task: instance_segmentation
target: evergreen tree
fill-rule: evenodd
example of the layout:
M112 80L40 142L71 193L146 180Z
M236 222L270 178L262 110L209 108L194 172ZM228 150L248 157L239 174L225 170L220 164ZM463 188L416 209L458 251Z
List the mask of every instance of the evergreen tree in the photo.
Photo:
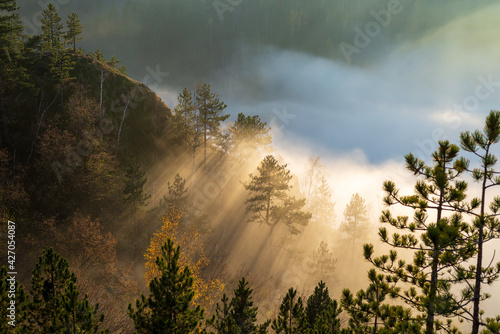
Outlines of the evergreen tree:
M195 104L199 114L199 118L202 137L203 135L204 157L203 163L206 167L207 153L207 144L210 139L214 144L221 139L222 135L220 128L220 123L226 120L231 115L223 115L222 112L228 107L224 102L220 101L216 94L211 92L210 85L206 84L197 85L195 96Z
M66 43L73 46L73 51L76 51L76 42L81 40L80 34L83 32L83 27L80 22L78 15L75 13L70 14L72 15L68 15L68 18L66 22L68 31L64 34L64 36Z
M317 316L313 327L312 328L314 334L329 334L340 333L341 329L341 323L339 317L343 309L337 304L339 303L335 300L331 300L327 303L326 307L321 310Z
M143 188L147 181L147 177L145 176L145 172L141 170L140 164L135 158L131 158L129 162L125 177L125 187L123 192L125 196L124 201L133 205L134 207L145 206L147 205L147 201L152 195L145 194Z
M460 148L445 141L440 141L438 150L433 153L434 166L430 167L410 154L406 156L406 165L409 171L424 178L416 182L414 195L401 197L393 182L387 181L383 184L386 195L384 199L387 205L401 204L414 210L414 221L410 222L407 216L399 216L394 218L389 210L385 210L380 219L393 227L406 232L405 234L395 233L390 238L386 227L379 228L379 236L383 242L396 248L413 250L413 261L409 263L399 258L396 250L391 250L389 255L373 258L373 245L364 245L364 255L367 260L388 274L387 280L394 283L406 282L412 285L407 291L398 287L391 291L418 311L422 312L421 316L425 318L426 326L426 333L430 334L442 327L437 316L448 317L459 314L461 305L468 303L469 296L465 293L459 298L454 297L451 291L452 284L463 282L464 276L461 272L454 274L456 268L474 254L474 243L470 239L471 233L469 227L458 213L444 218L445 210L454 211L465 198L466 183L458 179L462 172L463 161L456 159ZM436 216L429 222L429 211L436 211Z
M350 202L346 206L344 213L344 220L341 224L340 231L346 233L349 239L354 243L364 232L365 234L368 224L368 219L367 210L366 206L365 201L358 193L352 195Z
M76 285L76 275L70 271L67 261L50 248L43 252L34 270L31 282L32 288L32 301L30 305L30 323L31 331L46 333L81 333L85 331L87 333L107 333L107 330L99 331L98 328L104 317L96 318L98 306L92 307L86 295L83 301L78 298L79 294Z
M233 154L242 157L253 157L257 155L261 152L266 153L271 151L270 145L272 141L270 132L270 128L268 128L266 122L262 122L259 116L245 116L243 113L239 113L235 122L230 129L231 137L231 145Z
M63 302L63 295L67 286L71 283L76 283L76 278L75 274L70 272L68 262L58 254L50 247L42 253L34 269L31 281L32 291L31 290L32 301L30 305L31 313L30 321L35 328L39 328L42 332L49 333L54 333L59 332L65 329L65 324L62 316L65 314Z
M252 196L244 202L247 204L246 212L251 214L250 221L264 223L271 228L271 233L280 222L284 223L292 234L297 234L300 232L296 225L306 226L312 214L301 211L305 204L305 199L298 200L287 194L291 187L289 183L292 177L289 170L286 169L286 164L280 165L272 155L267 155L258 168L259 175L255 175L250 174L251 182L244 185Z
M0 0L0 148L10 144L9 125L12 121L13 115L16 111L10 111L14 102L20 100L19 88L24 88L31 85L26 69L23 65L23 37L22 33L24 29L19 17L18 8L15 0Z
M335 221L336 217L334 207L335 203L331 199L332 195L328 184L325 177L321 177L320 182L314 189L313 193L312 193L308 202L308 207L313 215L311 219L313 222L320 223L330 225Z
M70 54L66 52L58 50L60 51L55 51L50 55L51 65L50 71L59 82L59 87L61 99L60 105L63 106L64 104L64 89L68 82L75 79L71 77L70 73L74 68L75 62L71 58Z
M100 334L108 333L108 330L99 331L98 328L100 324L104 321L104 313L97 319L95 318L99 308L99 304L96 304L93 308L90 304L88 296L86 294L83 300L79 300L79 292L74 282L69 282L68 286L66 287L64 295L62 295L62 303L64 307L65 313L63 318L66 324L66 329L65 333L75 334L84 333L102 333Z
M168 211L174 208L182 210L186 210L188 205L188 199L187 190L185 186L186 180L184 179L177 173L174 180L172 184L169 182L167 183L168 191L169 195L163 197L163 199Z
M43 33L42 37L43 43L43 47L45 51L53 51L60 50L62 46L61 40L63 25L61 22L61 17L60 17L56 8L52 3L49 3L46 9L42 13L42 18L41 20L42 24L41 28Z
M291 287L284 298L280 307L280 311L277 318L273 320L271 328L278 334L303 334L308 333L308 326L301 296L297 298L297 291Z
M315 326L316 321L321 312L326 309L331 301L332 301L329 295L328 289L323 281L320 281L314 290L313 294L307 299L306 308L305 312L306 312L307 319L308 323L311 328Z
M177 97L178 103L174 109L174 118L173 122L176 130L171 132L173 137L170 139L174 142L176 142L180 145L185 144L192 151L193 159L193 164L192 187L194 184L194 178L196 171L196 151L202 142L200 139L202 132L201 122L199 113L194 104L192 94L188 89L184 89Z
M330 277L331 277L335 269L335 265L337 261L333 256L333 252L328 248L328 244L322 240L317 249L313 251L312 260L309 265L313 270L312 274L313 274L315 279L320 279L321 281Z
M207 326L215 328L217 334L230 334L237 333L238 329L235 321L231 314L231 306L228 302L228 297L224 293L221 299L222 304L217 303L215 313L211 319L207 320Z
M194 297L193 284L193 279L190 271L187 265L182 271L178 263L180 254L180 246L175 247L172 241L169 239L162 247L162 256L156 258L156 263L161 275L152 279L149 285L150 293L148 297L141 295L141 298L136 300L136 306L135 310L129 303L129 316L133 319L137 333L162 333L183 334L192 333L197 327L203 318L203 309L198 305L194 308L190 307Z
M231 301L231 315L235 322L237 327L237 332L241 334L253 334L257 332L257 328L256 324L258 308L253 306L252 295L253 290L248 287L248 283L243 277L239 282L238 287L234 291L234 296Z
M500 184L500 175L494 169L498 159L492 153L494 144L500 142L500 111L491 111L486 119L483 131L465 132L460 135L460 145L466 151L474 154L479 160L480 164L478 168L470 169L468 161L462 160L459 167L471 174L472 178L481 185L481 195L460 207L460 211L473 217L473 224L472 224L474 239L473 241L477 248L476 265L467 269L463 269L461 273L470 280L468 292L473 294L472 329L472 334L478 334L481 321L480 301L489 296L481 293L481 285L486 284L491 284L499 277L500 269L500 262L493 266L483 267L484 244L488 241L499 237L500 221L497 217L500 213L500 196L495 196L489 206L490 211L488 212L487 203L492 189ZM466 275L472 271L474 276Z

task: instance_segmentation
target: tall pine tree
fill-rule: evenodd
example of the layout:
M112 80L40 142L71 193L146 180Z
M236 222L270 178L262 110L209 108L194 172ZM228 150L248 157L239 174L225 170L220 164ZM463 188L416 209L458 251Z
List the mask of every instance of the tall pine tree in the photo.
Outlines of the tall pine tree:
M182 271L178 263L180 254L180 246L175 247L173 241L169 239L162 247L162 256L156 258L156 263L161 275L153 278L149 285L150 293L148 297L141 295L141 298L136 300L136 305L135 309L129 303L129 316L133 319L137 333L161 333L184 334L192 333L198 326L203 318L203 309L198 305L193 308L191 304L194 298L193 281L190 270L187 265Z
M73 51L76 51L76 42L81 40L80 34L83 32L83 27L80 22L78 15L76 13L72 13L72 14L68 16L68 18L66 22L67 26L67 30L64 36L66 43L73 46Z
M305 199L298 200L288 194L291 187L289 183L292 177L289 170L286 169L287 165L282 165L271 155L267 155L258 168L259 175L254 175L250 174L251 181L244 185L250 196L246 201L247 207L246 212L251 214L250 221L264 223L270 227L270 234L278 224L282 223L286 225L292 234L297 234L301 231L296 226L306 226L312 215L301 210L305 205Z

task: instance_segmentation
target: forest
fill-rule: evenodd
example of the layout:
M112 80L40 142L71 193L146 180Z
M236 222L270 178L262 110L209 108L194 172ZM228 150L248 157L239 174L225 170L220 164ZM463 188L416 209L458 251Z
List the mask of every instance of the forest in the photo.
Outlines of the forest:
M483 128L461 132L459 141L439 140L437 150L423 159L409 152L403 160L413 187L408 194L391 179L380 185L384 207L373 220L365 199L359 193L349 194L346 208L336 208L335 195L344 190L331 187L326 166L319 155L310 156L302 174L294 174L273 142L272 129L259 115L228 114L229 107L208 83L196 82L184 88L171 108L144 82L133 80L117 55L105 55L101 50L85 51L81 45L84 28L77 12L62 17L51 2L42 10L40 32L32 35L22 21L16 0L0 0L0 212L1 230L0 333L424 333L500 333L500 314L484 313L485 300L498 298L487 289L500 279L500 265L491 254L491 245L500 238L500 198L497 194L500 181L495 152L500 141L500 111L492 110L483 121ZM309 11L326 2L314 1L307 9L287 8L295 2L271 1L266 6L281 6L296 38L307 28ZM175 6L189 6L191 2L165 1L176 21L186 19L175 14ZM280 38L272 25L261 37L257 28L249 38ZM122 15L142 14L134 1L127 1ZM250 13L233 25L256 24Z

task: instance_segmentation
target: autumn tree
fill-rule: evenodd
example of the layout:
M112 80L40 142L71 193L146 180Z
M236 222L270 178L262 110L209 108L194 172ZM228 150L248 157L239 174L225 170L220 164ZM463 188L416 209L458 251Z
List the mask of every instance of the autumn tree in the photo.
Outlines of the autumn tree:
M154 277L149 284L150 293L147 297L143 295L136 301L135 310L131 303L129 306L129 315L133 319L137 333L156 333L165 332L178 334L191 333L197 328L203 318L203 309L198 305L191 307L194 297L193 278L190 270L187 266L182 270L179 263L180 251L180 246L175 247L173 241L168 239L166 243L161 246L161 255L156 258L156 267L159 273L158 277Z
M129 160L129 162L125 177L125 187L123 191L124 195L125 195L124 200L126 202L133 205L133 207L139 207L147 205L147 200L152 196L145 193L143 188L147 181L146 173L142 171L140 163L134 158Z
M379 235L382 241L396 249L411 250L413 254L413 260L408 262L398 256L397 250L391 250L389 254L373 258L373 245L364 245L364 257L376 267L387 273L387 281L395 283L409 283L410 287L403 291L401 287L394 288L392 292L422 314L426 325L426 333L430 334L445 327L437 317L441 316L447 318L461 313L461 305L468 304L469 296L466 292L455 298L451 290L453 285L464 281L464 274L456 273L455 269L474 255L474 242L470 239L471 233L469 226L463 220L461 215L457 213L445 217L444 213L460 206L465 197L466 183L459 178L463 170L463 161L457 158L459 148L447 141L440 141L438 150L432 154L434 165L429 166L409 153L406 157L406 168L420 179L416 182L414 195L402 196L392 181L384 182L385 202L388 206L398 204L412 209L414 213L413 222L406 216L393 217L389 210L384 210L380 219L382 223L387 224L403 232L390 235L386 227L379 228ZM431 217L430 212L436 212Z
M284 298L280 306L280 311L276 319L274 319L271 326L274 331L278 334L307 333L308 329L308 325L301 296L297 298L297 290L290 288Z
M42 13L42 20L41 18L42 26L41 28L43 33L42 37L44 50L49 51L56 51L61 49L62 45L61 41L62 33L63 26L61 22L61 17L60 17L56 8L52 3L49 3L46 9Z
M338 260L333 256L333 252L328 248L328 243L321 241L317 249L314 250L309 263L309 265L313 271L312 274L314 278L322 281L331 277L335 269L335 265Z
M83 27L80 22L78 15L75 13L70 14L72 15L68 15L68 18L66 22L67 26L67 30L64 36L66 43L73 46L73 50L75 53L76 49L76 42L81 40L80 34L83 32Z
M209 265L209 260L205 254L202 241L202 237L197 228L193 225L188 228L181 228L180 224L184 215L183 211L177 208L172 208L163 218L163 224L160 230L154 233L145 255L146 261L146 267L145 278L147 282L152 281L155 277L159 277L161 273L160 269L157 265L156 258L161 255L161 247L167 240L171 240L180 246L183 250L178 259L180 266L185 266L190 268L190 275L193 279L193 283L192 287L194 292L193 302L199 304L207 310L214 306L216 300L220 298L224 285L219 279L212 277L205 277L203 274L204 269Z
M291 234L297 234L301 231L296 226L306 226L311 217L311 213L301 211L305 204L305 199L298 200L288 194L291 187L289 183L292 178L286 164L281 165L272 155L267 155L258 167L258 175L250 174L250 182L243 185L251 196L245 202L247 205L246 212L251 215L249 221L263 223L270 226L270 234L279 223L286 224Z

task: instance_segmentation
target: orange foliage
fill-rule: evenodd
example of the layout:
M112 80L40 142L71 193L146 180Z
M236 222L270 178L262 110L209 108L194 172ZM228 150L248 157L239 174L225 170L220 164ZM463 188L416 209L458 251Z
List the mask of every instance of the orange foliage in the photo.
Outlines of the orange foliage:
M195 293L193 302L202 306L205 310L210 309L219 299L225 285L218 279L210 279L202 277L201 273L209 264L209 260L205 255L202 240L202 236L197 229L193 226L182 231L179 227L183 214L181 210L173 208L167 215L162 217L163 223L161 230L156 232L153 237L145 255L146 261L146 267L145 278L147 283L160 274L155 262L157 257L161 255L161 246L164 245L169 238L173 240L175 245L180 246L181 252L179 262L181 269L188 265L193 278L193 286Z

